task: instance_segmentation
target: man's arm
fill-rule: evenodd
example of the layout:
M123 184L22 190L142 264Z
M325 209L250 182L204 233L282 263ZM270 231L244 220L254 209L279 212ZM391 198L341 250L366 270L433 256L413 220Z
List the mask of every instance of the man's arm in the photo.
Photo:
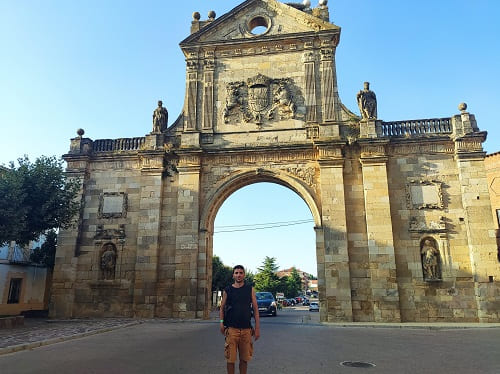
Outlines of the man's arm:
M223 335L225 331L224 320L224 314L225 306L227 299L227 295L226 291L223 291L223 295L220 307L220 330Z
M252 304L254 313L255 327L255 340L258 340L260 336L260 319L257 301L256 298L256 294L254 289L252 286Z

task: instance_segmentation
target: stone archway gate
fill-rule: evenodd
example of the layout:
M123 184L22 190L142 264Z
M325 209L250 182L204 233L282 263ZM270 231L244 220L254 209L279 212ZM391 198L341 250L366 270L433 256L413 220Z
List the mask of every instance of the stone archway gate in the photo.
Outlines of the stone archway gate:
M78 134L65 157L68 175L81 180L82 209L75 228L60 232L52 291L50 315L57 317L112 316L207 318L210 304L212 240L214 219L219 208L229 195L245 185L262 181L278 183L297 192L309 206L315 222L321 321L499 321L497 269L495 239L487 234L493 228L481 144L486 139L463 104L460 114L449 118L386 122L376 119L376 98L367 84L358 96L362 117L356 116L341 103L337 87L335 54L340 38L340 28L330 22L326 2L313 9L272 0L247 0L220 18L211 17L203 22L195 12L190 36L180 43L186 58L186 92L183 112L169 128L156 121L152 132L143 137L95 141ZM439 257L439 279L425 279L421 261L421 241L430 238Z

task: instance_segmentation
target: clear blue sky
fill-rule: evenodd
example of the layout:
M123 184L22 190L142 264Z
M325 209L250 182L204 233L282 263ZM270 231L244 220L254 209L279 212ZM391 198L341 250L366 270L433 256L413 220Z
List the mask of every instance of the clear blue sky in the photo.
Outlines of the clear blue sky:
M137 1L111 0L89 0L82 2L62 0L0 0L0 165L27 154L33 159L41 155L63 155L69 148L69 140L79 128L85 128L86 136L95 139L143 136L151 130L151 115L158 99L162 99L173 121L179 114L183 104L185 85L185 62L178 43L188 36L193 11L199 11L204 19L212 8L219 16L241 3L233 0ZM336 55L338 82L341 99L348 108L357 112L355 94L367 80L377 95L379 119L388 121L452 116L458 112L457 105L464 100L476 116L479 127L489 133L485 148L488 153L500 151L500 124L497 118L500 111L500 40L500 0L423 0L418 2L397 0L329 0L331 20L343 29ZM215 234L214 251L229 265L240 262L255 270L266 255L275 256L280 267L297 266L315 274L314 236L312 224L277 229ZM296 195L280 186L254 185L238 191L225 202L216 218L216 225L234 225L312 219L306 206ZM237 259L230 256L230 249L241 250Z

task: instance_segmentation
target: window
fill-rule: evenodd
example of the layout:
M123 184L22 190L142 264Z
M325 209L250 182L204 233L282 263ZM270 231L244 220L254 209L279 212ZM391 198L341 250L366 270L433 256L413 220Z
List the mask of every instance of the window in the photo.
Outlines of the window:
M10 281L10 285L7 304L12 304L19 303L20 295L21 294L22 278L12 278Z
M499 228L500 226L500 209L496 209L497 221Z

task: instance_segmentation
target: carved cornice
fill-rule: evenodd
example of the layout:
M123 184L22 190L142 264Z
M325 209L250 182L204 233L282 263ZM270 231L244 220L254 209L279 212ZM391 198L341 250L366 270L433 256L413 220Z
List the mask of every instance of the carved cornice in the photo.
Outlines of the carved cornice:
M207 162L214 165L252 165L268 163L281 163L303 161L315 161L318 156L317 150L311 149L300 149L298 150L274 150L271 152L252 152L224 154L220 154L207 155Z
M161 172L164 170L165 164L164 159L165 155L165 151L143 151L138 154L139 159L139 163L141 171L154 171Z
M321 161L332 160L336 160L343 159L342 146L338 145L339 146L319 146L317 147L319 152L319 160Z
M380 158L385 158L386 156L385 146L381 144L368 144L364 145L361 145L361 159Z

